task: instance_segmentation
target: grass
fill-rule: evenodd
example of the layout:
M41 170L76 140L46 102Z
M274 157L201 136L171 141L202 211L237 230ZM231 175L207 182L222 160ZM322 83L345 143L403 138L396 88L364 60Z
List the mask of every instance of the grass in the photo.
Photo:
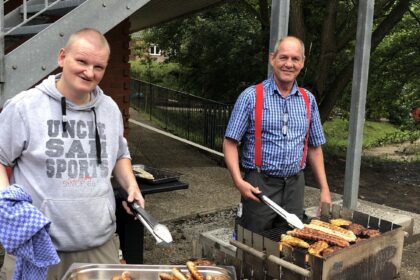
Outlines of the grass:
M420 130L408 131L400 130L398 127L386 122L378 122L366 121L364 127L362 148L367 149L373 147L381 146L387 144L395 144L407 141L413 141L420 138ZM333 156L345 156L347 151L348 143L349 121L340 118L336 118L324 123L324 129L327 140L327 142L323 147L324 152L328 155ZM152 117L152 121L160 127L165 127L165 123L155 117ZM194 140L194 135L198 131L190 130L190 138ZM149 119L149 115L141 111L140 113L144 118ZM220 145L221 139L215 139L216 146ZM176 134L183 135L182 131L178 131ZM417 159L418 151L414 152ZM195 136L199 139L200 135Z
M401 143L405 141L412 141L420 138L420 131L402 131L397 127L389 123L383 122L378 122L366 121L364 126L363 135L363 143L362 145L364 149L389 144ZM324 123L324 129L328 143L323 148L330 154L342 155L346 152L348 144L348 137L349 121L342 119L334 119Z

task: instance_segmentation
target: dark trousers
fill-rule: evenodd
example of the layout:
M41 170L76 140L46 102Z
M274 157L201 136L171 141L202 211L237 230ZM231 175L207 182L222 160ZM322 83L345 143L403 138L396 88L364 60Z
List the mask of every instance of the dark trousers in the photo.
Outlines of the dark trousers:
M294 176L282 178L269 176L263 173L260 173L255 170L245 172L244 180L257 187L267 196L287 211L287 212L295 214L301 219L303 218L304 192L305 181L303 171L300 172ZM257 233L279 227L285 224L285 220L265 204L252 201L241 198L242 211L238 211L238 223L242 226L252 231Z

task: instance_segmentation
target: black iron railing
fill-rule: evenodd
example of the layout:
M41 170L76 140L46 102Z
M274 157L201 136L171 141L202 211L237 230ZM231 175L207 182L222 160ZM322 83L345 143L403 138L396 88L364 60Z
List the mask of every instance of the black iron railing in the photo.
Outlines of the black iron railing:
M161 127L177 136L181 137L214 150L221 152L224 134L230 114L232 106L192 95L135 79L131 79L131 92L130 105L131 107L148 115L150 119L156 121Z

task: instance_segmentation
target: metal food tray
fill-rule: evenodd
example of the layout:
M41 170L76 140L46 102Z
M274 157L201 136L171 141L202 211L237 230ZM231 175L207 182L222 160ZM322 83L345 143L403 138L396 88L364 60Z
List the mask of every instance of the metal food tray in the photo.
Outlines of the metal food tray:
M178 180L181 175L180 173L164 169L160 169L148 166L138 164L134 164L133 167L133 171L136 177L141 181L152 184L158 184L170 182ZM138 174L134 169L136 167L140 167L154 176L154 179L149 179L141 177Z
M61 280L111 280L115 277L121 276L122 272L128 272L133 280L159 280L159 273L165 272L171 274L172 268L176 267L185 273L189 271L185 265L139 265L117 264L86 264L74 263L69 269ZM198 271L203 274L204 278L209 275L210 276L219 278L225 280L236 280L236 273L233 266L226 266L222 267L216 266L197 266Z

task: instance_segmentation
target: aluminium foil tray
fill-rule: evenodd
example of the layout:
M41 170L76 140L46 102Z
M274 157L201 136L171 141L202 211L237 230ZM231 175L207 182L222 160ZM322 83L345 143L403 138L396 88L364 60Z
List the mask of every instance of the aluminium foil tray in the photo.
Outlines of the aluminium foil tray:
M112 280L113 277L120 276L124 272L128 272L133 280L159 280L159 273L164 272L171 274L172 268L176 267L185 273L189 271L185 265L140 265L118 264L86 264L74 263L69 269L61 280ZM208 275L225 280L236 280L236 273L233 266L197 266L198 271L203 274L204 278Z

